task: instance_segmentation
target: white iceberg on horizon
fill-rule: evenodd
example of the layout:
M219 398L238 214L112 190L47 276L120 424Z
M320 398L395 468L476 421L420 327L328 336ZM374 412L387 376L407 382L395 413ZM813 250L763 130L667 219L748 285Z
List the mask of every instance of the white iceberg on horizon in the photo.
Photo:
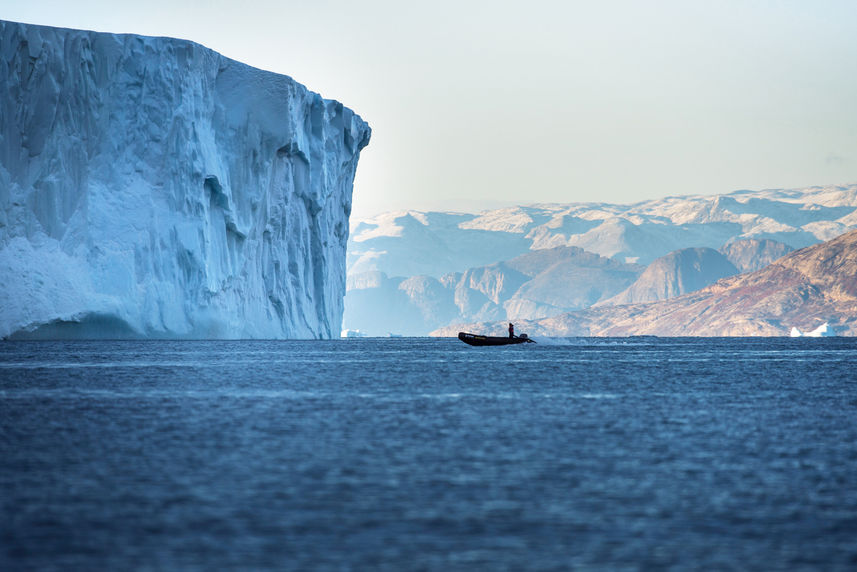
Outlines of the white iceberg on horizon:
M359 330L353 329L344 329L341 333L341 338L352 338L367 337L367 334Z
M836 333L827 321L823 324L810 332L803 332L796 327L792 327L790 337L835 337Z

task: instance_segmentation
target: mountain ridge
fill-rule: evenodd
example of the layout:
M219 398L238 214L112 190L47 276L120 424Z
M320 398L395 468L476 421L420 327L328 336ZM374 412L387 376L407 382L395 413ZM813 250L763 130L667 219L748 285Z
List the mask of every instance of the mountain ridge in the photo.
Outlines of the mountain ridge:
M789 253L760 270L724 278L698 291L667 300L643 304L591 308L550 318L518 323L518 329L533 335L562 336L619 336L642 335L677 336L788 336L792 326L807 331L827 321L838 335L857 335L857 229L828 241ZM502 324L471 324L454 326L435 331L431 335L452 335L460 329L480 329L486 333L500 333Z
M593 305L594 307L606 305L618 305L648 302L667 299L700 289L722 278L739 273L738 269L722 253L710 248L684 248L660 257L650 264L630 287L613 297Z
M510 260L447 274L438 279L430 276L390 277L378 270L349 275L348 279L344 327L376 335L392 332L408 335L423 335L454 320L497 320L546 317L572 309L586 308L596 301L608 298L623 290L643 271L643 267L602 257L575 247L558 247L524 253Z
M458 322L510 319L540 319L596 305L650 301L688 293L738 271L758 270L789 251L830 239L857 227L857 184L756 191L743 190L721 195L691 195L643 201L629 205L602 203L537 204L488 210L476 214L408 211L388 212L371 219L353 220L347 255L349 277L368 272L383 272L386 277L428 276L450 289L467 274L467 285L458 287L453 301L401 300L395 315L382 296L349 288L346 295L344 328L368 331L395 331L393 323L406 326L411 335L423 335L443 325L437 323L430 329L413 328L401 320L405 308L438 304L444 308L459 307ZM534 261L555 248L574 249L616 264L640 264L637 276L623 275L615 268L585 269L582 253L574 264L555 260L556 267L536 277L515 259ZM646 272L647 285L637 284L639 292L609 301L639 278L640 273L664 256L668 258ZM505 279L501 296L484 291L490 280ZM440 295L443 291L433 287L429 289L405 289L409 296ZM681 258L698 249L695 261ZM513 270L529 275L529 280L514 274Z
M349 272L380 270L391 276L431 275L437 278L447 273L507 260L527 251L562 246L576 246L605 257L647 265L658 257L683 248L698 247L718 248L740 239L774 239L794 249L825 241L857 227L857 183L852 184L755 191L739 191L718 195L690 195L643 201L628 205L604 203L542 203L471 213L397 211L351 222L347 264ZM434 252L432 256L408 256L413 252L423 253Z

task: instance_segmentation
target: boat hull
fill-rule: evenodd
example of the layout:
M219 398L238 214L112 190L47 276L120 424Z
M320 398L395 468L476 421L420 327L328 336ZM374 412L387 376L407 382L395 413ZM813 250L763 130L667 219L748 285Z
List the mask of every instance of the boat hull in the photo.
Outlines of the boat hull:
M472 346L491 346L510 345L526 343L533 341L528 338L522 337L517 337L513 338L507 337L499 337L478 335L464 332L459 332L458 339Z

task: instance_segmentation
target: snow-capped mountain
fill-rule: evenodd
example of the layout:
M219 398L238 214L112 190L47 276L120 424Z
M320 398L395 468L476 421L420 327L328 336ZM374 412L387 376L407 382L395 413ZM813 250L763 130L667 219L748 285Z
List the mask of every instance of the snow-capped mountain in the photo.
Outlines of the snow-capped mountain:
M646 265L655 259L675 250L700 247L717 249L740 238L773 239L792 248L800 248L835 237L857 226L857 184L786 190L739 191L723 195L670 197L627 205L599 203L541 204L500 209L473 214L410 211L386 213L370 219L352 221L352 233L348 248L348 271L352 273L377 270L392 276L430 275L438 278L446 273L508 260L526 251L561 246L575 246L609 258Z
M0 22L0 289L0 336L119 337L328 337L339 335L345 286L345 255L353 180L359 155L371 136L368 125L340 103L322 98L288 77L252 68L189 41L100 33Z

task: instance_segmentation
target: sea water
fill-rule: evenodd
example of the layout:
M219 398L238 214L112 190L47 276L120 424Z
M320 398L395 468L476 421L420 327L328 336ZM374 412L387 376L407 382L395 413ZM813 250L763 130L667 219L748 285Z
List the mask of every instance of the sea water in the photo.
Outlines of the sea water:
M857 567L857 339L681 339L547 339L521 346L474 348L453 339L355 339L330 341L140 342L7 342L0 344L0 569L237 569L498 570L587 568L844 569Z

